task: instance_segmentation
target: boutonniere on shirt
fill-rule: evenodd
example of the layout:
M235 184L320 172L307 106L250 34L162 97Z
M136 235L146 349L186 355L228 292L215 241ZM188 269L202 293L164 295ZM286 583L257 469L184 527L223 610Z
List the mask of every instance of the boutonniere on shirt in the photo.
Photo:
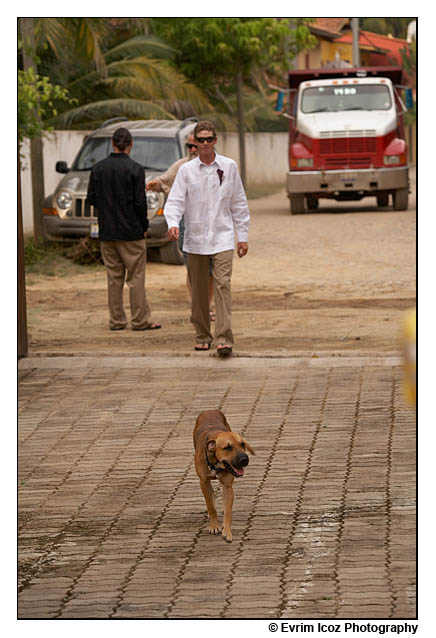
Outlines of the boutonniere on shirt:
M217 169L217 173L219 177L220 182L220 186L221 186L224 179L224 174L223 170L219 169Z

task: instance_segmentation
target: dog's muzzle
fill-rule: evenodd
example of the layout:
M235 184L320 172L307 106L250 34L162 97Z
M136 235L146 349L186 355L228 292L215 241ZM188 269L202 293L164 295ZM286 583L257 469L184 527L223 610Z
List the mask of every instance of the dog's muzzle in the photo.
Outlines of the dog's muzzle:
M240 453L242 454L238 454L234 461L231 463L224 461L225 466L232 475L236 477L240 477L244 475L244 468L248 465L249 461L248 456L244 453Z

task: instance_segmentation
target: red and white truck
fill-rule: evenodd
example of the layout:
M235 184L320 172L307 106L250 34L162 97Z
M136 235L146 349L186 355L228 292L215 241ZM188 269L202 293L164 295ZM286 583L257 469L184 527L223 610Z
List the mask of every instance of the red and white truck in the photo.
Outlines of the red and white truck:
M405 106L400 94L402 75L401 67L354 67L337 69L295 70L289 72L289 114L290 119L289 142L289 171L287 175L287 187L291 213L301 213L308 209L317 209L320 198L327 198L339 201L356 200L371 196L376 198L378 207L388 206L390 194L394 210L406 210L408 205L409 182L408 173L408 150L405 138L404 121Z

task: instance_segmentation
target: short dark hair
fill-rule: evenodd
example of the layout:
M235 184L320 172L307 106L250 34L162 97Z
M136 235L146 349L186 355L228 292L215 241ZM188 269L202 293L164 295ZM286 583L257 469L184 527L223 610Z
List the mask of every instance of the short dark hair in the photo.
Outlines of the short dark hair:
M211 122L207 120L202 121L198 122L194 129L194 136L197 137L198 133L203 130L205 130L210 131L216 138L216 130L215 125Z
M125 128L119 128L113 133L112 139L113 145L117 147L121 151L123 151L132 143L133 139L131 134L129 130Z

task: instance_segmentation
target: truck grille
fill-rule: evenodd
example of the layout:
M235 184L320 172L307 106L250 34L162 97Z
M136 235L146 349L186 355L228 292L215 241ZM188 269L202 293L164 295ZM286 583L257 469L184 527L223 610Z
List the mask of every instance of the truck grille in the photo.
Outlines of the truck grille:
M366 156L366 157L361 156L357 157L345 157L341 157L327 158L324 160L325 164L325 168L330 169L340 169L346 167L361 168L365 168L369 166L372 162L371 157Z
M74 206L73 211L74 209L74 216L77 218L95 218L97 217L95 213L94 206L90 205L87 199L75 198Z
M349 138L327 139L320 139L320 155L341 154L375 153L377 150L377 143L376 138L355 138L351 137Z

